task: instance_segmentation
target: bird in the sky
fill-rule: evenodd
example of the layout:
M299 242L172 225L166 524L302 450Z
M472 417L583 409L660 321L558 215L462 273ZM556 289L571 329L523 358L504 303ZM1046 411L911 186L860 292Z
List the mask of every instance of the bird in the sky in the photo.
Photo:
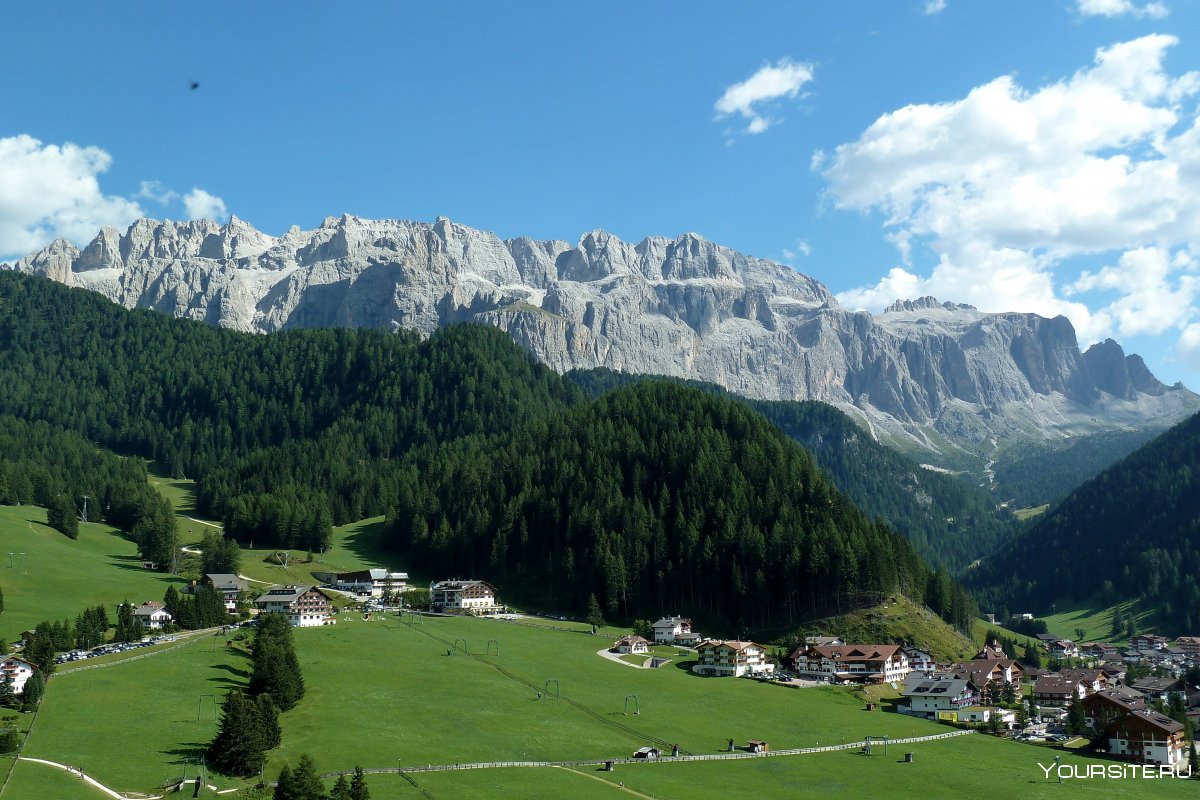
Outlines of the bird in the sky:
M191 81L190 84L190 89L194 91L194 90L198 89L200 85L199 82L195 81Z

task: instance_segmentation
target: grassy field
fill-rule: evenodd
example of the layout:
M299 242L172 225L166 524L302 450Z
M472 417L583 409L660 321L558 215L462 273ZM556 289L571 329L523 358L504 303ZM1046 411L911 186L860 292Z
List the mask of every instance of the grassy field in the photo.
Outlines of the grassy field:
M79 540L72 540L45 525L45 510L34 506L0 506L0 586L4 590L5 612L0 617L0 637L12 642L25 630L44 620L72 619L88 606L104 604L114 620L116 607L122 601L161 600L168 586L182 581L172 576L143 569L135 545L109 526L95 523L80 524ZM5 555L14 552L12 568Z
M1006 637L1015 639L1023 647L1030 645L1040 647L1037 639L1011 630L998 625L993 625L982 619L973 620L972 631L973 641L980 647L986 644L988 630L995 630ZM1020 659L1022 653L1011 654Z
M1013 515L1020 521L1026 521L1044 513L1049 509L1049 504L1044 504L1039 506L1017 509L1013 511Z
M728 740L766 739L774 749L825 745L882 735L900 737L945 732L944 726L883 711L867 712L851 690L838 688L795 689L746 680L695 677L688 660L655 670L632 670L599 657L595 652L623 632L610 628L593 637L583 624L555 623L568 631L504 621L432 617L412 626L393 617L369 622L347 613L333 626L295 631L308 693L299 706L282 716L283 746L269 754L268 779L307 752L321 770L506 760L555 760L623 757L658 738L697 753L722 752ZM912 746L917 763L900 765L900 752L883 757L837 754L711 764L621 766L618 773L534 768L419 774L414 778L436 797L620 797L620 788L597 780L624 780L626 787L655 798L706 796L760 797L814 793L854 797L896 786L897 779L934 797L969 796L997 786L1020 786L1023 798L1058 792L1069 796L1105 797L1080 780L1062 787L1046 783L1035 762L1053 757L1049 750L980 736ZM195 762L216 730L212 701L246 680L247 658L222 640L210 637L154 658L54 677L24 755L75 764L118 790L147 792L196 769ZM49 784L64 779L21 764L5 797L59 796ZM380 797L416 797L418 791L395 775L371 778ZM1146 797L1178 797L1169 782L1155 782ZM556 677L565 700L536 697ZM625 698L636 692L641 713L625 715ZM210 774L210 783L232 787L238 782Z
M223 647L225 640L207 635L193 644L149 658L99 669L52 676L35 726L21 754L79 766L96 779L120 790L150 791L186 774L194 776L199 758L216 732L217 704L229 688L246 682L245 657ZM211 781L219 786L237 784L213 775Z
M1113 636L1112 631L1113 612L1119 607L1126 618L1129 613L1129 604L1107 605L1097 597L1090 600L1075 604L1061 604L1055 613L1042 617L1046 622L1050 633L1079 642L1098 641L1125 644L1129 639L1124 633ZM1155 632L1153 612L1142 611L1137 614L1137 627L1139 632ZM1084 630L1084 635L1081 639L1075 630L1080 628Z
M45 765L18 761L14 766L9 784L2 794L5 800L93 800L105 797L98 790L77 778L62 771ZM3 767L6 772L10 763L3 763Z

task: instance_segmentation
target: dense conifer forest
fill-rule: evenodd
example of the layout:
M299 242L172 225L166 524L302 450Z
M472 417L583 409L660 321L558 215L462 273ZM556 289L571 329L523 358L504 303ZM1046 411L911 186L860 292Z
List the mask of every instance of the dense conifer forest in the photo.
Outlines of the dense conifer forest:
M1109 601L1140 599L1143 607L1156 609L1160 631L1190 633L1200 627L1200 417L1195 414L1072 492L1059 506L968 575L970 583L989 608L1048 608L1051 603L1099 594Z
M942 563L955 574L1011 538L1022 527L1007 510L999 508L993 496L958 477L925 469L909 457L873 440L867 432L844 413L826 403L769 401L740 398L713 384L615 372L607 369L568 372L566 377L594 398L611 389L649 380L666 380L742 401L808 450L840 491L868 516L882 519L911 540L920 554L932 563Z
M808 454L743 402L684 387L648 384L588 402L582 389L531 360L502 332L482 326L447 327L424 341L412 334L367 330L308 330L261 336L235 333L150 312L124 310L93 294L35 278L0 272L0 410L10 421L11 453L23 453L45 473L41 500L61 486L63 495L124 493L82 481L94 468L56 466L47 449L73 453L92 444L128 455L154 459L197 480L199 511L224 519L229 535L263 544L320 550L334 525L386 512L393 520L397 546L408 546L422 569L478 574L500 582L550 585L561 605L582 607L592 591L619 616L682 603L751 625L844 608L900 589L920 601L931 587L942 587L906 540L861 513L834 488ZM144 469L137 460L101 455L132 498L148 498ZM950 592L933 592L939 613L965 625L967 597L952 587ZM108 498L102 509L109 521L133 532L139 522ZM35 446L39 436L64 436L64 446ZM821 411L813 409L812 428L820 428Z

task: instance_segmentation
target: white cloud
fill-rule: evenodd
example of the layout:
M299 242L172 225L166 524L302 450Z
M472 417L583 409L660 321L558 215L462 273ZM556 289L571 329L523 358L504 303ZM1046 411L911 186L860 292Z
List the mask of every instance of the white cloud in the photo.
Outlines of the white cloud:
M947 0L925 0L923 8L923 13L926 15L935 15L945 10Z
M907 106L879 117L859 138L813 158L813 168L828 180L828 196L838 208L882 212L888 238L898 247L903 263L875 285L840 294L845 304L878 310L895 299L932 294L944 300L967 301L986 311L1028 311L1069 316L1085 342L1119 329L1123 334L1164 332L1190 323L1197 289L1189 248L1200 243L1200 133L1194 101L1200 86L1196 72L1173 76L1164 71L1163 60L1175 37L1154 35L1098 50L1094 64L1059 82L1027 91L1010 76L1000 77L951 102ZM1073 256L1120 252L1114 266L1068 278L1065 292L1055 285L1061 273L1070 273ZM927 275L912 267L911 254L930 247L937 261ZM1116 294L1111 302L1085 304L1083 292Z
M188 219L227 219L227 211L223 200L196 186L185 196L171 190L158 181L142 181L138 191L132 198L103 194L98 177L108 170L112 162L110 154L97 147L84 147L71 143L59 145L44 143L28 135L0 138L0 257L21 257L44 247L57 238L64 238L80 245L90 242L104 225L123 228L146 214L138 200L147 200L167 207L181 202Z
M772 65L764 66L746 80L729 87L714 105L718 119L733 114L739 114L748 121L745 132L753 134L761 133L769 128L773 121L765 115L763 108L784 97L794 98L799 94L802 87L813 79L813 65L803 62L796 62L785 58Z
M784 248L782 251L784 258L790 261L795 259L799 256L807 257L811 255L812 249L807 240L803 239L797 239L793 248Z
M1077 12L1083 16L1097 16L1112 17L1128 15L1158 19L1165 18L1170 13L1164 2L1148 2L1139 6L1131 0L1077 0Z
M90 240L103 225L125 226L144 213L137 202L120 197L104 195L97 177L109 169L111 156L97 147L83 147L70 143L61 145L47 144L25 134L0 139L0 254L25 255L61 237L77 242Z
M159 181L141 181L139 190L136 194L135 197L151 200L162 205L168 205L179 199L180 195L176 192L168 189Z
M222 199L198 187L194 187L191 191L182 198L188 219L208 219L216 221L224 221L227 217L226 205Z
M1200 370L1200 323L1192 323L1182 331L1176 345L1176 351L1192 368Z

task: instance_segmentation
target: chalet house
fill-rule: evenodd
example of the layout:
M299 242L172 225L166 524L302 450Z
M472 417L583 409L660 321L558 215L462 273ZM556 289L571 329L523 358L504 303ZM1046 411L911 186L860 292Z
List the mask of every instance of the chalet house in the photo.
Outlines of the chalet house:
M136 620L140 621L145 629L152 630L159 629L173 621L172 615L166 610L162 602L148 601L143 603L133 611L133 616Z
M678 616L672 616L660 619L653 624L654 638L655 643L674 643L679 636L691 633L691 620Z
M957 713L955 719L959 722L981 724L986 723L993 717L997 717L1004 728L1011 729L1015 724L1015 712L1005 709L987 706L968 706Z
M1164 648L1170 642L1166 637L1155 634L1141 634L1131 638L1130 643L1130 648L1138 653L1143 654L1154 653Z
M431 583L430 588L431 604L436 611L461 611L476 615L488 614L499 610L495 597L495 587L485 581L454 579Z
M1005 660L1009 658L997 641L993 639L991 643L987 645L978 653L971 659L977 661L986 660Z
M810 646L833 646L846 644L844 640L836 636L809 636L804 639L804 644Z
M708 640L696 646L700 662L692 667L693 672L701 675L720 676L735 676L768 674L774 671L774 665L767 660L766 648L754 642L733 640Z
M404 592L407 588L408 574L403 572L391 572L382 568L372 568L365 570L332 574L329 582L332 588L342 591L352 592L359 595L379 598L388 592Z
M1081 656L1098 660L1104 660L1117 658L1120 654L1120 650L1117 646L1107 643L1099 642L1097 643L1087 643L1079 647Z
M1033 687L1033 697L1037 705L1042 706L1067 707L1072 698L1081 699L1087 694L1086 686L1078 681L1065 678L1058 674L1045 674L1038 678Z
M1063 678L1080 682L1085 688L1087 694L1098 692L1107 687L1109 680L1107 673L1101 669L1066 669L1059 671Z
M249 588L247 581L233 574L221 574L212 573L202 576L200 583L220 592L224 598L226 610L230 612L236 611L237 603L239 594L247 592Z
M1124 758L1139 763L1166 766L1179 766L1187 762L1184 725L1151 709L1142 709L1130 713L1110 723L1104 730L1110 755Z
M992 703L999 702L999 694L1005 685L1011 685L1019 696L1024 672L1019 663L1013 659L993 657L996 652L1003 654L1002 650L985 648L984 653L992 652L992 658L977 658L972 661L952 665L949 671L968 679L980 690L983 703Z
M933 657L931 653L910 645L905 645L900 648L907 659L909 664L910 672L914 672L926 674L936 671L937 667L936 661Z
M644 746L635 751L632 755L632 758L639 759L656 760L660 757L661 753L660 749L652 746Z
M271 587L263 594L255 600L255 604L261 613L280 613L287 617L290 624L294 627L306 627L317 626L332 623L331 607L327 598L315 587L307 586L284 585Z
M1175 640L1172 644L1193 661L1200 660L1200 637L1194 636L1181 636Z
M702 640L701 635L693 631L686 631L676 635L673 641L673 644L685 647L693 647Z
M628 635L615 642L611 650L614 652L625 654L645 654L649 652L649 641L640 636L634 635Z
M1048 651L1051 656L1059 658L1073 658L1079 656L1079 651L1077 646L1071 640L1063 639L1057 639L1048 643Z
M1127 687L1118 686L1100 691L1089 695L1082 700L1082 705L1087 722L1088 729L1094 731L1102 731L1112 722L1132 712L1146 709L1145 697L1140 693Z
M12 689L15 694L23 694L24 686L35 670L35 666L30 662L18 656L9 656L0 661L0 669L5 679L11 681Z
M901 707L902 712L915 716L932 719L937 718L939 713L948 712L958 712L977 703L979 699L978 690L968 679L956 675L936 674L931 676L915 675L910 676L902 693L908 701L907 708Z
M791 659L796 671L824 677L832 681L882 682L903 681L910 671L908 660L898 645L871 645L843 644L828 646L811 646L793 651Z

